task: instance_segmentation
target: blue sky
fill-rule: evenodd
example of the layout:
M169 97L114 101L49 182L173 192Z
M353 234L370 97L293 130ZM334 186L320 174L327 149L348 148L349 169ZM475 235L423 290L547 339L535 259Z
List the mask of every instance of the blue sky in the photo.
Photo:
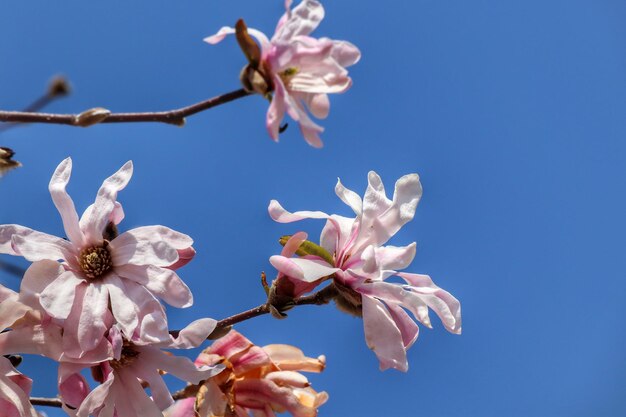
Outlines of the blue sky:
M267 103L259 97L249 97L190 118L185 128L146 124L97 126L89 129L36 125L14 129L0 135L0 146L13 147L24 166L0 180L0 223L17 223L59 235L63 228L47 193L47 182L56 165L68 155L75 160L70 191L80 211L90 204L102 180L132 158L136 176L119 197L127 213L122 229L160 223L192 235L199 255L180 273L194 292L197 303L188 310L169 309L172 328L204 316L221 318L262 303L264 294L258 282L260 271L275 274L267 258L279 252L278 237L302 229L317 237L323 222L282 225L271 222L265 209L273 197L292 210L306 209L351 214L332 192L337 176L348 187L362 194L368 170L377 170L390 190L398 176L419 172L425 192L414 219L390 242L395 245L418 242L417 256L408 271L427 274L463 302L463 336L450 335L435 318L433 331L424 328L409 354L410 372L379 371L375 356L365 346L361 321L340 313L332 306L299 308L282 321L263 316L237 327L257 344L286 343L297 345L310 355L327 354L328 370L312 379L316 389L329 391L330 399L319 414L369 417L384 415L449 416L612 416L625 414L626 345L625 306L626 167L626 3L618 1L460 0L378 2L344 0L324 3L328 14L316 34L351 41L362 50L362 61L350 69L355 84L348 93L333 97L321 151L308 147L293 122L276 145L265 135L264 120ZM50 76L62 72L72 81L73 95L48 107L51 111L74 112L99 105L117 111L162 110L181 106L238 88L238 74L245 61L233 40L211 47L201 40L240 17L270 35L282 10L282 1L72 2L23 1L5 3L0 31L0 109L19 109L40 94ZM55 364L40 358L27 357L20 369L36 379L34 395L55 396ZM18 280L0 272L0 281L16 289Z

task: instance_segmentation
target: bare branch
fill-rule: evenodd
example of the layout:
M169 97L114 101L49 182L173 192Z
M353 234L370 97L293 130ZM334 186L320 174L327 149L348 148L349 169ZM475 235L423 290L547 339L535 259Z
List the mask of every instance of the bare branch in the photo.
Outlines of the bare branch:
M181 126L185 124L185 118L192 115L252 94L243 89L239 89L189 106L167 111L127 113L107 113L107 109L99 108L89 109L77 114L62 114L8 111L0 111L0 122L23 123L44 123L86 127L94 124L107 123L159 122ZM97 112L97 121L92 115Z

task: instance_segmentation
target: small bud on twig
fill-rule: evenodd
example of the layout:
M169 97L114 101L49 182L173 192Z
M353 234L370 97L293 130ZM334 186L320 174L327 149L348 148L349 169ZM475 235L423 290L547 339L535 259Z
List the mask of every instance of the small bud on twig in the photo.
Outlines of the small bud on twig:
M66 78L60 75L56 75L58 76L53 77L49 84L47 93L49 97L60 97L69 95L71 92L71 87L69 83Z
M84 127L88 127L100 123L111 115L111 111L107 109L99 107L97 107L85 111L76 116L74 121L74 125Z

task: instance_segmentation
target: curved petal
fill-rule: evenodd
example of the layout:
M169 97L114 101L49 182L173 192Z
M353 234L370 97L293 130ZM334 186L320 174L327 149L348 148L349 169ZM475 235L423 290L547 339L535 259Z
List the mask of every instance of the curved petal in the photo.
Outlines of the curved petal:
M29 394L32 381L17 371L10 363L8 359L0 357L0 406L3 412L8 412L7 417L39 417L30 403ZM15 415L8 407L14 407Z
M84 241L84 237L79 225L79 219L73 202L71 198L67 193L66 188L70 178L72 169L72 162L71 158L65 158L56 169L49 184L49 191L55 205L61 216L66 234L70 241L79 247L83 245Z
M279 76L275 75L273 78L274 82L274 90L270 105L266 115L266 127L271 138L275 141L279 141L279 136L280 126L283 120L286 109L285 96L285 88Z
M211 366L204 365L200 368L196 367L192 361L185 357L169 355L153 347L144 346L139 348L140 352L143 357L143 360L148 361L156 365L160 369L171 374L184 381L196 384L203 380L210 378L221 372L225 368L221 365Z
M411 174L401 177L396 183L393 200L388 200L380 178L375 172L371 171L368 176L369 185L363 200L363 214L361 222L361 232L353 250L358 251L369 245L381 246L405 224L413 218L418 203L422 194L422 187L417 174Z
M305 36L310 34L319 24L324 17L324 10L322 6L318 1L312 0L304 0L292 10L287 9L287 19L279 23L277 31L272 38L272 42L288 42L297 36ZM289 3L285 4L288 8Z
M461 334L462 328L461 306L459 301L453 295L437 286L428 275L415 274L411 273L398 273L398 275L410 284L412 290L423 294L424 301L440 318L447 329L451 332L457 334Z
M330 110L330 102L327 94L323 93L312 93L308 94L304 94L304 101L307 107L313 116L319 119L323 119L327 118Z
M204 42L214 45L221 42L226 36L230 35L235 34L235 28L224 26L215 34L210 36L203 39ZM248 33L257 39L261 46L261 48L264 54L269 50L270 46L270 42L266 35L259 31L253 28L248 28Z
M174 271L167 269L151 265L124 265L116 268L116 272L122 277L133 281L144 286L155 295L174 307L183 308L190 307L193 303L193 297L190 290Z
M354 45L347 41L333 40L333 47L331 53L332 58L342 67L348 67L357 63L361 59L361 54L358 48Z
M361 215L363 203L359 195L355 192L346 188L341 182L339 178L335 187L335 192L338 197L347 205L352 209L357 216Z
M106 317L108 312L109 300L113 301L112 297L109 297L108 285L104 285L100 283L92 283L87 285L82 303L83 308L78 319L78 327L77 331L79 343L84 352L90 351L99 345L105 333L108 329Z
M102 241L102 234L106 226L109 222L116 206L116 201L118 192L124 189L132 176L133 170L133 166L132 161L128 161L114 174L105 180L99 190L92 208L89 212L87 217L80 223L83 223L83 231L87 243L97 243Z
M390 302L386 306L393 320L401 333L405 349L408 349L416 341L419 334L419 327L415 322L403 308Z
M363 309L363 321L366 341L369 348L373 350L379 360L381 370L392 368L405 372L409 369L401 333L394 321L382 302L371 297L365 295L362 297Z
M272 219L280 223L289 223L306 219L327 219L331 216L323 212L319 211L300 211L292 213L287 211L281 206L279 202L275 200L271 200L268 209L269 214Z

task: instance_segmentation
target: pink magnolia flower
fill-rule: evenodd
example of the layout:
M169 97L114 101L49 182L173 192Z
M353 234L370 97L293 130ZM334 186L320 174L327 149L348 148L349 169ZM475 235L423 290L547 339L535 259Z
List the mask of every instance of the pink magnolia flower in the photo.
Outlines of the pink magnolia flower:
M280 126L286 112L291 118L299 123L303 136L309 144L315 147L323 146L319 136L324 129L312 121L307 112L322 120L328 116L330 104L327 94L345 92L352 84L346 68L357 63L360 58L360 51L349 42L332 40L328 38L314 38L309 35L319 24L324 17L324 10L320 2L313 0L304 0L291 11L291 0L285 0L286 12L279 21L271 41L259 30L250 29L249 33L256 38L262 48L258 57L258 52L246 53L251 58L252 72L248 66L242 74L250 77L250 81L244 81L244 85L250 83L253 91L265 95L273 91L271 103L267 113L266 124L270 136L273 140L278 141ZM206 43L215 44L223 40L225 36L236 32L235 28L223 27L215 35L205 38Z
M61 268L47 266L41 278L46 285L40 291L39 300L46 313L55 319L64 320L64 328L75 340L67 346L78 351L73 356L92 350L101 343L105 333L113 323L118 323L124 335L131 339L137 330L145 337L163 341L169 338L165 313L156 296L174 307L189 307L193 301L189 289L172 269L187 262L193 255L192 238L163 226L147 226L134 229L116 236L115 226L125 217L121 206L116 200L118 192L125 188L132 175L132 163L128 162L112 176L105 180L97 195L95 203L88 207L79 219L72 200L66 191L73 163L69 157L61 163L53 174L49 187L52 199L61 216L68 240L17 225L0 225L0 252L22 256L32 262L46 260L61 261Z
M432 309L441 319L446 329L453 333L461 334L461 314L460 303L449 293L436 286L428 276L396 271L405 268L412 262L415 255L415 243L403 247L383 246L403 225L412 219L422 193L422 188L417 174L406 175L396 182L393 200L387 199L381 179L374 171L368 174L369 185L362 200L356 193L346 188L338 181L335 190L340 199L352 208L357 217L351 218L314 211L287 212L275 199L269 204L269 214L276 221L283 223L298 221L307 218L328 219L320 237L320 244L332 258L310 255L298 258L283 255L273 256L269 260L279 272L293 281L305 283L319 283L332 278L339 294L335 299L339 307L362 316L367 344L377 355L382 369L394 368L404 371L408 369L406 351L415 341L418 335L418 327L405 310L409 311L424 325L431 327L428 310ZM394 275L406 281L405 285L384 281Z
M288 412L295 417L313 417L317 415L317 409L329 398L325 392L318 393L311 388L307 378L297 371L320 372L325 368L325 359L323 355L316 359L305 357L301 350L289 345L270 345L260 348L239 333L233 330L201 353L197 359L195 364L206 365L223 364L226 368L223 372L204 382L200 387L196 398L187 398L179 401L165 412L166 417L218 417L227 416L248 417L250 412L256 417L275 417L276 413Z
M160 349L187 349L199 346L215 328L216 321L211 319L202 319L194 322L181 331L176 339L171 337L167 342L155 343L138 340L130 341L120 333L115 325L107 335L114 348L114 359L94 364L62 362L59 368L59 390L67 410L77 417L87 417L91 415L98 417L116 415L126 417L163 417L162 411L174 403L171 394L162 377L162 371L194 384L212 377L224 369L220 364L196 366L189 358L175 356ZM90 392L86 381L79 372L86 367L91 367L95 379L101 384ZM150 388L151 397L146 393L144 383Z

